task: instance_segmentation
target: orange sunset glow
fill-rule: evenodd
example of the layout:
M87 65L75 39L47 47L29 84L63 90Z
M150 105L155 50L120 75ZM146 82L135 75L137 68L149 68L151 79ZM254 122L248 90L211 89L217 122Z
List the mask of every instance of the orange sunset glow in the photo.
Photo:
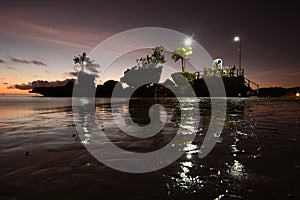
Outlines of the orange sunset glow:
M181 8L174 4L169 8L154 8L159 10L155 16L145 16L141 10L123 3L117 6L122 8L122 12L113 14L105 10L97 10L100 6L93 1L92 5L81 5L85 7L71 12L67 3L60 4L58 9L56 4L52 4L46 7L41 7L36 4L23 7L23 3L13 8L4 4L1 8L0 19L0 41L1 45L0 54L0 94L28 94L29 90L21 89L14 86L27 84L37 80L48 81L62 81L68 78L75 78L69 75L74 70L72 61L73 57L83 52L90 52L102 41L113 35L131 28L150 26L164 27L177 30L188 35L194 35L196 40L204 47L213 58L221 57L225 66L237 66L239 62L238 45L232 42L233 35L239 32L243 42L242 65L249 79L257 83L262 87L295 87L300 85L299 75L300 71L296 53L298 52L295 38L299 35L298 30L294 30L293 16L295 12L287 12L281 15L280 6L269 10L269 5L258 10L251 4L235 4L226 11L228 16L224 18L219 15L212 17L209 11L210 3L203 3L201 9L197 7L189 7L189 13L195 13L184 18L178 18L174 24L168 17L181 12ZM104 77L98 78L102 83L110 79L119 80L124 68L131 66L122 66ZM252 13L259 13L250 15L235 7L248 7L253 7ZM259 19L269 15L260 15L262 10L272 16L267 23ZM216 6L215 13L223 13L222 6ZM89 15L80 15L81 10L90 10ZM109 5L108 8L115 8L115 5ZM283 28L278 29L279 25ZM285 7L281 8L285 11ZM143 18L135 16L143 16Z

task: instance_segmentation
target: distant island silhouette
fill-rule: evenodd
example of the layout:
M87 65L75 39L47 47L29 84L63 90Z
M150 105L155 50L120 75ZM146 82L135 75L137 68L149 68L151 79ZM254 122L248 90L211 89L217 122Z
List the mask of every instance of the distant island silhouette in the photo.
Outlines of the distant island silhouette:
M40 94L46 97L72 97L74 82L70 80L65 86L49 87L36 87L31 90L30 93L35 93ZM296 94L300 92L300 87L287 88L279 87L271 87L267 88L259 88L257 93L257 97L297 97ZM120 84L120 82L113 80L108 80L102 85L97 85L96 90L95 97L106 98L110 98L115 86ZM149 87L148 85L144 85L135 91L134 97L154 97L154 87L153 85ZM157 97L174 97L174 94L166 87L172 85L172 83L169 85L167 80L164 86L159 85L160 88ZM161 92L163 89L164 93Z
M204 68L204 72L199 72L193 73L186 70L185 61L192 52L192 47L178 48L171 57L175 62L181 59L182 71L171 74L171 77L161 84L159 82L165 60L163 53L165 48L161 46L153 49L152 55L148 55L137 60L137 65L125 71L119 81L113 80L109 80L100 85L95 86L95 81L97 74L93 73L89 73L84 69L95 65L90 58L88 58L85 52L81 55L76 56L73 60L75 65L79 70L77 68L77 80L69 79L65 86L45 87L35 87L29 92L40 94L46 97L70 97L74 96L73 90L74 86L79 93L77 96L88 96L95 95L95 97L110 98L115 90L118 97L139 97L154 98L173 97L175 96L172 91L176 90L181 92L183 96L190 96L185 91L186 83L190 84L198 97L207 97L211 96L207 86L206 81L213 83L222 77L227 97L247 97L251 96L262 97L296 97L297 93L299 97L300 87L288 88L277 87L265 88L259 88L257 84L251 81L244 76L244 69L236 69L235 66L229 68L222 65L222 59L215 59L211 68ZM124 83L129 87L123 88Z

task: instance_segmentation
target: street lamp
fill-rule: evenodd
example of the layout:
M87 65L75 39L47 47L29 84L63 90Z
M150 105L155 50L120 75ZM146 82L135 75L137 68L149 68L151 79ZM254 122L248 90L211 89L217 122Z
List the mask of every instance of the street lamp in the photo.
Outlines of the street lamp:
M190 38L186 38L184 42L185 46L190 46L192 43L192 39Z
M235 42L240 41L240 38L237 36L235 36L234 39Z
M242 57L241 50L241 40L239 36L235 36L233 40L235 41L233 42L239 42L239 69L241 69L241 55Z

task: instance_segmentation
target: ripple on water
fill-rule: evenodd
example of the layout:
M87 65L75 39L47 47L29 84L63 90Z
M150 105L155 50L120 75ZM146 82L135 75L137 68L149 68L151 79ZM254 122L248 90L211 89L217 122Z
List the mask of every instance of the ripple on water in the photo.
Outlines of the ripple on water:
M297 197L297 187L298 179L295 175L299 168L299 128L300 110L299 101L288 100L228 98L227 113L224 127L218 142L210 154L203 159L199 159L200 148L207 131L209 122L219 116L211 116L209 99L200 98L200 123L195 141L184 148L185 154L171 165L148 178L163 176L163 183L166 187L166 192L170 198L183 197L188 199L247 199L246 197L253 199L259 199L286 198L288 193L291 197ZM38 98L31 102L26 100L23 107L18 99L16 108L12 102L7 101L0 105L1 109L5 106L5 111L1 113L0 127L0 139L2 166L4 166L1 170L7 174L13 174L20 178L10 182L11 187L3 185L4 190L12 190L14 183L22 183L26 186L26 171L16 169L12 170L3 161L11 159L10 155L19 153L22 159L26 156L22 153L29 148L40 150L48 149L47 153L57 155L69 151L74 148L71 144L75 143L83 149L82 145L79 145L79 138L76 142L72 136L75 131L75 126L78 121L73 122L73 116L70 110L70 100L58 99L48 99ZM98 121L100 126L113 142L128 147L135 147L130 149L150 149L143 142L130 140L125 134L116 127L111 114L111 107L107 104L98 103L96 107ZM180 113L175 101L167 100L166 110L169 117L163 131L165 137L159 137L159 141L163 144L177 131L180 120ZM103 173L99 163L86 156L84 162L77 157L79 163L96 163L92 165L85 165L85 170L95 170L95 175L88 180L92 180L100 174L106 180L114 179L114 175ZM47 170L39 169L45 177L46 184L55 180ZM145 189L148 185L142 186L139 181L134 182L131 175L125 181ZM45 164L54 165L69 157L67 156L62 158L56 157L54 162L44 160ZM184 124L184 130L189 133L193 122L189 121ZM129 112L128 106L120 104L120 112ZM29 187L40 187L40 182L31 182ZM73 173L77 173L78 165L71 165ZM28 159L37 160L35 152ZM24 163L18 163L21 169L25 168ZM5 175L5 179L0 179L3 182L10 179ZM127 185L121 184L122 188L129 189ZM29 167L30 174L34 174ZM142 118L143 114L137 117ZM69 175L67 169L65 173Z

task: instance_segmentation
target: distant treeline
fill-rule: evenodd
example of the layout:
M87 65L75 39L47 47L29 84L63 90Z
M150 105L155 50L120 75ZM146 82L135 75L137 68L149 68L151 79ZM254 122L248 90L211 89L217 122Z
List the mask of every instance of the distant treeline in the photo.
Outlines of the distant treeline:
M296 94L299 93L300 93L300 87L289 88L275 87L272 87L268 88L260 88L258 92L258 96L261 97L296 97Z
M131 92L130 90L133 90L134 92L132 96L135 97L173 97L174 95L168 88L162 85L154 84L147 84L140 87L136 90L132 88L125 88L123 89L120 82L113 80L108 80L102 85L97 85L95 93L95 97L111 97L113 92L115 88L119 88L120 93L115 96L120 97L126 96L126 93ZM42 95L46 97L72 97L73 93L74 81L69 81L65 86L49 87L36 87L31 90L30 93L37 93ZM92 88L86 88L86 90L90 89L94 89Z

